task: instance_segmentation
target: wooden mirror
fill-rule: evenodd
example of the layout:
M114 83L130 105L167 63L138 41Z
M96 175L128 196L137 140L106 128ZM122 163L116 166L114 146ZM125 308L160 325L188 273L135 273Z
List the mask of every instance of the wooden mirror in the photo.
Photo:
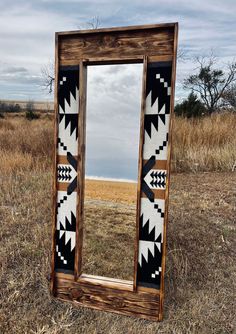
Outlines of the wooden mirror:
M80 31L56 33L55 86L55 153L53 199L54 206L53 225L51 292L57 298L70 301L79 306L84 306L154 320L161 320L163 315L164 277L166 250L166 228L168 217L168 195L170 171L171 135L171 117L174 106L174 95L178 23L151 25ZM82 270L82 258L84 219L84 199L85 177L87 68L91 65L123 64L138 63L143 64L142 75L142 83L140 129L136 215L136 235L135 239L133 280L129 281L85 274Z

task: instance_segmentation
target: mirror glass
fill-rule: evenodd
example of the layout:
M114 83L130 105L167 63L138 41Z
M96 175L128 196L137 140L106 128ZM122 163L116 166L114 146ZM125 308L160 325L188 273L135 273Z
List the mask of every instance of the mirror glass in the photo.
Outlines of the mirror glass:
M86 123L85 188L84 218L83 261L83 273L93 275L132 280L133 276L135 235L136 235L136 211L139 143L142 75L142 64L124 64L120 65L88 66L87 71L87 100Z

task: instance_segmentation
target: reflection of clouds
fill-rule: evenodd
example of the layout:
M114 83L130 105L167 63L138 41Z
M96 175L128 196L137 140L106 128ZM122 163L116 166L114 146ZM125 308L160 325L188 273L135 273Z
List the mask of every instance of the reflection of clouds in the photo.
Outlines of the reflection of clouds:
M87 175L107 176L118 178L123 177L136 179L137 175L138 155L140 116L141 85L142 81L142 64L131 64L127 65L94 66L89 68L88 72L87 101L87 111L86 170ZM101 78L98 86L97 84L97 78ZM109 164L109 169L106 168Z

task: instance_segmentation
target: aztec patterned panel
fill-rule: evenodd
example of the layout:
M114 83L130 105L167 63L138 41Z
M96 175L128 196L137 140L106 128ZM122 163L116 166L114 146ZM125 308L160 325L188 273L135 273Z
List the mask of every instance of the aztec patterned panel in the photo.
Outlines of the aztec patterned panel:
M144 122L144 139L141 188L142 191L140 201L141 201L139 235L139 248L138 271L137 275L138 285L160 289L160 285L162 268L162 255L163 235L165 212L165 198L167 171L167 155L170 112L171 78L172 70L172 64L169 62L148 63L147 73L146 96L146 100Z
M79 66L69 66L67 67L60 67L58 81L58 101L59 107L58 114L58 118L57 163L57 187L58 191L57 196L57 214L56 237L56 257L55 266L57 271L68 272L74 271L75 249L76 219L77 191L77 166L78 144L78 123L79 101Z

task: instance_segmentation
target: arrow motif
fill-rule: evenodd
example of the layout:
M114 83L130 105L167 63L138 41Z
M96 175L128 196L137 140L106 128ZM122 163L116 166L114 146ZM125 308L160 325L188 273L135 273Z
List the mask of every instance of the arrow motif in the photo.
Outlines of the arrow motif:
M151 187L156 188L162 188L164 189L166 185L166 177L167 175L165 171L155 171L153 170L150 174L150 175L152 179L150 182Z
M57 169L58 182L59 181L64 181L69 182L72 178L71 174L72 168L71 170L70 166L61 166L59 165Z

